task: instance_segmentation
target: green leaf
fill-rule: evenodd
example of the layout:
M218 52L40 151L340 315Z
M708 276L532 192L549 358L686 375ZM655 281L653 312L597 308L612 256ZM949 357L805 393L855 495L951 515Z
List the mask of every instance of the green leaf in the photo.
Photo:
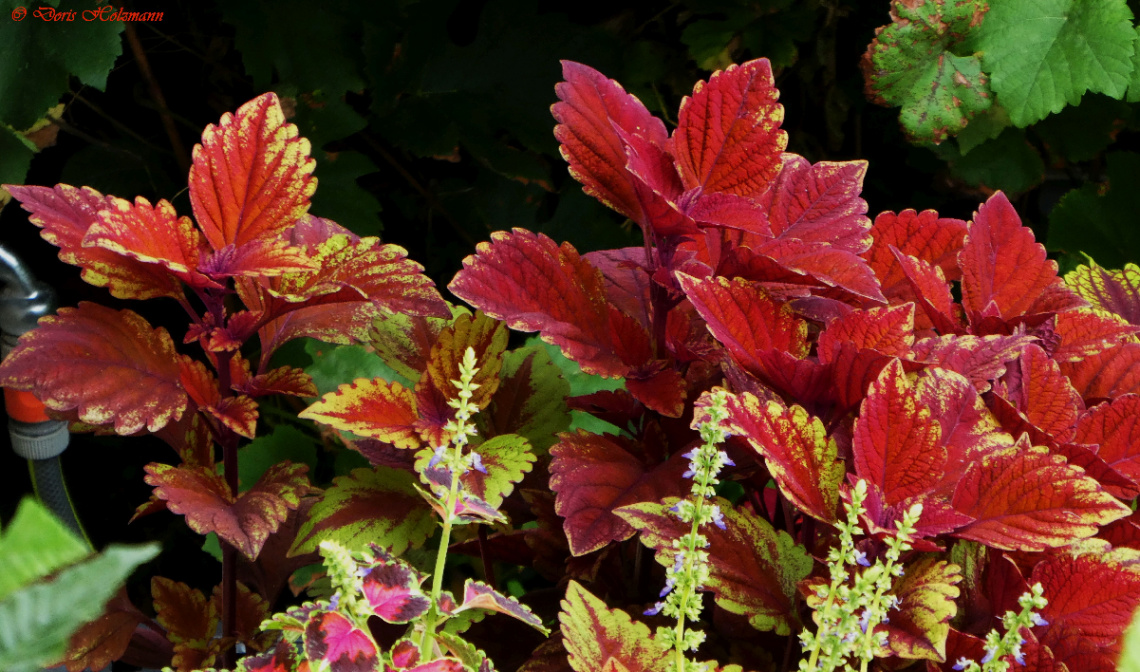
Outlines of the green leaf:
M1076 105L1086 91L1100 92L1116 98L1124 96L1132 74L1133 44L1137 36L1132 24L1132 14L1125 0L1005 0L994 3L972 44L981 51L984 69L992 75L991 85L1015 126L1025 127L1068 105Z
M919 3L895 0L891 10L893 22L880 30L864 56L861 66L867 81L867 93L877 97L876 101L902 107L900 122L907 135L916 141L938 143L967 125L969 119L990 107L993 99L979 60L975 55L959 56L952 51L981 21L988 7L984 0L929 0Z
M1138 37L1134 45L1134 50L1132 58L1132 72L1125 98L1126 102L1131 103L1140 102L1140 24L1136 28Z
M499 387L490 404L476 419L481 425L481 433L487 436L509 433L525 437L537 453L545 453L557 440L556 434L569 430L571 415L565 401L572 387L552 361L547 349L535 346L526 346L504 354Z
M965 156L957 155L956 149L948 146L938 151L950 162L952 174L973 186L982 186L1007 192L1011 197L1027 190L1040 183L1044 175L1044 163L1038 151L1026 141L1025 131L1015 128L1007 128L1001 135L974 148Z
M978 146L1001 135L1004 130L1010 126L1009 115L1000 104L995 103L987 110L971 119L966 127L960 130L956 136L957 142L961 155L965 155Z
M358 378L381 378L387 381L398 381L407 388L414 387L414 383L400 376L377 355L362 346L352 345L337 346L310 339L305 345L305 350L313 359L313 363L304 370L311 376L320 396L336 390L339 385L350 382Z
M1078 106L1067 107L1059 113L1048 117L1035 126L1034 130L1045 143L1052 154L1071 162L1088 161L1101 155L1115 139L1115 135L1132 116L1130 106L1123 102L1100 94L1092 94L1084 97Z
M1107 183L1103 185L1087 184L1064 195L1050 214L1046 247L1051 251L1066 253L1070 255L1087 254L1105 268L1121 268L1125 263L1140 260L1140 230L1135 225L1136 214L1140 209L1140 192L1134 186L1140 178L1140 154L1128 152L1114 152L1107 155Z
M125 25L118 21L85 21L82 16L83 10L92 10L93 4L84 0L57 0L31 4L18 0L0 0L0 63L5 64L0 70L0 121L16 128L28 128L68 91L68 76L75 75L84 84L101 90L105 88L107 76L121 52L122 47L119 35ZM33 16L38 7L55 7L57 12L76 12L72 21L44 21ZM11 11L20 6L27 6L29 15L21 22L10 20Z
M1122 640L1123 650L1118 665L1118 672L1140 672L1140 611L1137 611L1133 616L1130 626L1125 632Z
M244 492L254 485L269 468L284 461L308 465L311 474L316 468L317 460L317 449L313 439L295 427L288 425L278 425L271 433L258 437L239 449L239 490Z
M4 599L17 590L89 555L91 551L86 544L57 519L39 502L31 497L26 497L21 501L15 516L0 536L0 600Z
M376 236L383 228L378 216L381 206L374 196L359 185L358 178L378 170L370 158L358 152L325 153L323 161L318 161L314 174L321 187L313 197L312 214L333 220L361 236Z
M23 184L27 172L35 152L34 148L29 148L24 141L23 137L4 125L0 123L0 184ZM0 205L4 204L10 197L6 191L0 188Z
M608 379L595 375L583 373L577 363L565 357L557 346L545 343L537 335L527 339L526 343L528 347L540 347L545 350L553 364L559 368L563 377L569 384L571 397L591 394L599 391L625 389L625 382L623 378ZM621 430L612 424L580 411L571 411L572 421L568 431L582 429L597 434L618 434Z
M104 606L137 566L154 558L161 548L157 543L136 546L112 545L96 557L63 570L52 581L34 584L11 594L0 603L0 668L9 672L30 672L60 658L65 651L70 637L79 627L99 616Z
M359 550L371 542L387 548L395 555L402 555L407 549L421 546L437 528L431 509L415 489L415 476L408 472L385 467L370 469L356 469L348 476L338 477L309 512L309 516L298 531L290 556L316 551L321 541L331 540L351 550Z

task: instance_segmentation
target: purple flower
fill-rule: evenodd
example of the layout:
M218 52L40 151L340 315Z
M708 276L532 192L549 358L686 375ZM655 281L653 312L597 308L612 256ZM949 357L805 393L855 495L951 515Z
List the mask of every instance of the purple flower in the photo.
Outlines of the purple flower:
M963 670L973 662L969 659L963 656L958 659L953 667L954 670Z
M856 563L861 566L865 567L869 567L871 563L868 560L865 552L857 550L854 551Z
M1045 626L1049 624L1048 621L1043 618L1036 612L1031 612L1031 619L1033 624L1037 626Z
M339 609L340 594L334 594L330 600L330 605L333 610Z
M1024 651L1019 650L1014 653L1014 658L1016 662L1020 665L1025 666Z
M473 468L478 471L484 474L488 474L482 462L480 454L476 452L471 452L471 463Z
M994 649L988 648L986 650L986 654L980 663L984 665L992 661L996 653L996 646Z
M870 623L871 613L870 609L864 609L859 622L862 632L866 633Z
M434 450L433 455L428 465L428 468L435 468L443 459L447 448L446 445L441 445Z
M722 530L726 530L726 525L724 521L724 518L719 506L715 505L712 508L712 513L711 520L716 526Z
M664 588L660 591L659 597L664 597L672 591L675 585L675 581L672 577L668 577L665 584Z
M731 460L725 451L718 451L722 461L723 466L736 466L735 461Z
M655 603L653 607L644 611L643 614L649 616L655 616L660 613L666 603L660 601Z
M690 468L690 469L686 470L682 475L682 477L687 479L691 479L695 474L694 470Z
M698 452L698 448L694 448L687 452L682 454L682 457L691 461Z

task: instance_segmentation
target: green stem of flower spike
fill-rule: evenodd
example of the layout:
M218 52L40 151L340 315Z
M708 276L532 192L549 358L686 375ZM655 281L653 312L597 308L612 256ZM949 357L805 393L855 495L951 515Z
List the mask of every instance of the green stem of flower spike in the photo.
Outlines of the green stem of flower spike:
M420 662L431 661L432 645L439 616L438 604L442 593L447 554L452 529L456 520L455 511L459 502L460 492L460 477L468 467L463 451L469 436L475 434L475 427L467 423L479 408L470 401L474 391L480 387L472 382L478 371L476 355L473 348L468 347L460 364L460 379L451 381L458 389L458 399L449 400L448 404L456 409L456 418L444 427L453 435L452 442L454 448L446 458L445 463L451 475L450 487L444 502L444 512L442 516L442 534L432 578L431 600L432 606L425 616L423 637L420 644Z
M698 533L701 522L705 501L705 497L695 497L695 511L689 534L686 538L687 544L685 551L684 576L691 577L694 573L694 566L697 557L698 541L704 537ZM678 616L675 628L675 653L674 672L684 672L686 668L685 647L685 629L686 613L683 609ZM699 586L694 581L685 581L681 587L682 592L680 604L685 605L689 604ZM704 471L699 482L701 492L707 490L714 475L711 471Z

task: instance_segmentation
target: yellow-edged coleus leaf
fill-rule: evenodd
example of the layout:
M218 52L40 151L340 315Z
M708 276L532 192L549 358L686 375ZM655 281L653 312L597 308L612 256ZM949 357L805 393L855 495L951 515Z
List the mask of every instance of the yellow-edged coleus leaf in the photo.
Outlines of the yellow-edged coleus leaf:
M415 426L418 419L417 407L414 392L395 381L389 383L380 378L369 380L362 378L340 386L298 414L302 418L311 419L339 430L352 432L358 435L391 443L400 448L414 449L420 447L421 441Z
M442 331L461 315L470 315L470 310L464 307L448 304L451 314L450 318L416 316L398 312L379 316L374 321L367 339L381 358L398 374L411 381L417 381L425 369L432 347Z
M113 198L88 187L79 188L64 184L53 187L4 185L30 214L29 220L41 229L41 237L60 248L59 258L66 263L80 267L83 280L95 286L105 287L117 298L145 299L158 297L183 298L183 290L177 278L161 266L142 262L101 247L84 247L83 243L88 230L99 221L98 211L109 206Z
M295 555L316 551L321 541L329 540L351 549L361 549L374 542L398 556L409 548L420 547L437 528L431 509L415 489L415 476L409 472L383 467L371 469L355 469L350 475L338 477L313 506L297 534L289 555Z
M201 362L182 355L179 361L181 372L181 383L193 402L197 405L197 409L211 416L230 429L241 436L252 439L255 435L258 416L258 405L251 397L244 395L222 397L216 377Z
M1082 265L1064 276L1064 282L1094 308L1104 310L1118 315L1132 325L1140 325L1140 267L1135 264L1127 264L1120 270L1105 270L1094 263L1088 266Z
M285 272L317 268L300 248L285 244L281 235L307 213L317 183L312 174L316 163L309 155L311 147L308 140L300 137L296 125L287 123L275 93L267 93L242 105L235 114L225 113L217 125L209 124L204 131L201 144L195 146L189 180L189 193L194 215L215 255L210 264L215 273L227 275L275 275Z
M448 327L442 331L430 351L424 372L415 387L417 418L415 425L422 439L431 446L439 446L451 442L452 434L444 427L455 418L456 408L450 404L459 400L459 390L453 382L460 380L460 365L469 347L475 351L477 372L471 382L476 386L469 402L480 410L489 403L499 384L499 373L508 336L507 326L478 311L475 316L461 315Z
M607 608L604 602L590 593L573 579L568 585L559 618L563 640L570 666L576 672L601 672L623 670L630 672L659 672L667 668L669 660L669 650L663 648L654 639L647 626L634 620L623 610Z
M568 430L572 419L564 398L570 396L570 385L552 361L546 349L540 346L528 346L504 353L498 389L486 409L476 417L482 436L492 437L504 434L516 434L526 438L536 453L545 454L557 439L557 434Z
M514 488L531 470L536 459L527 440L521 436L508 434L494 437L469 449L479 455L483 471L473 468L467 470L460 478L462 491L487 503L490 507L497 509L502 505L504 498L510 495ZM428 447L417 453L415 467L417 472L426 473L434 451Z
M286 462L270 467L252 488L235 497L223 478L211 467L182 467L153 463L146 466L145 482L155 487L155 497L166 502L167 509L184 516L189 527L200 534L215 532L251 560L255 560L269 536L275 532L291 511L299 506L300 498L311 490L305 473L309 467Z
M710 543L705 549L709 556L709 579L704 586L714 594L717 605L730 612L746 616L753 627L763 631L773 630L779 635L788 635L800 624L795 608L796 585L811 572L813 560L804 547L799 545L785 532L775 530L768 521L744 509L736 509L726 500L718 498L711 504L720 507L725 527L705 526L700 530ZM621 508L616 513L639 532L641 543L655 551L657 561L664 566L673 566L677 550L672 543L690 532L691 525L682 521L670 511L680 500L672 497L659 502L646 502Z
M180 381L179 356L166 329L151 327L144 318L129 310L117 311L94 303L82 302L75 308L61 308L57 315L42 318L37 328L25 334L0 367L0 386L30 391L48 407L57 411L75 411L79 420L90 425L112 424L117 434L132 434L144 429L153 432L180 418L187 404L187 396Z
M904 573L892 586L891 592L899 601L899 609L889 614L889 620L885 625L888 635L887 647L896 655L904 659L921 659L942 662L946 660L946 643L950 628L950 621L958 614L955 599L959 597L957 585L963 579L961 567L933 555L925 555L905 563Z

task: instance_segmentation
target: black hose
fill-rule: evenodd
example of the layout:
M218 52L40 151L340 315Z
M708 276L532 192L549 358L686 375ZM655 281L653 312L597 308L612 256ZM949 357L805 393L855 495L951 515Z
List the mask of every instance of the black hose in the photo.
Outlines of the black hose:
M86 542L88 546L93 547L77 517L65 483L59 456L41 460L33 459L28 460L31 475L36 495L45 506L63 523Z

